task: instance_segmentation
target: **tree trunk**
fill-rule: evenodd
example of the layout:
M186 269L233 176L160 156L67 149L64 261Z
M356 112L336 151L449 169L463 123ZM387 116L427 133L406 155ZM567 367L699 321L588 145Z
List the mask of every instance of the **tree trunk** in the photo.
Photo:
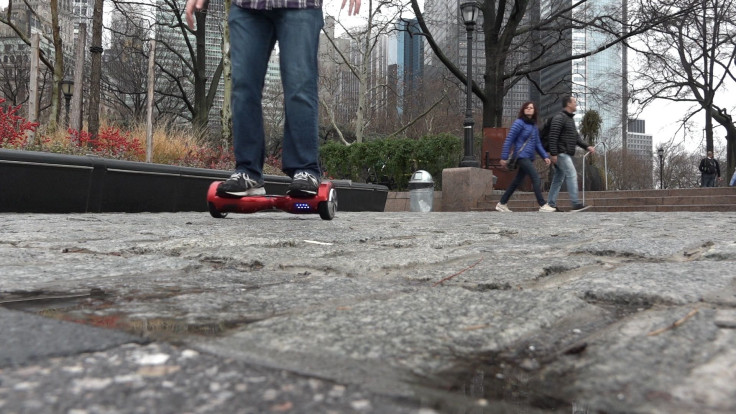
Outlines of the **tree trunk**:
M40 42L40 34L35 33L32 35L31 48L30 70L29 91L28 121L33 123L38 122L39 94L38 82L39 74L39 58L40 52L39 48ZM33 131L29 133L28 144L31 145L35 142L36 133Z
M368 5L369 13L365 36L365 41L362 52L363 56L362 60L358 69L358 106L356 114L356 121L355 130L356 142L363 142L365 126L365 110L368 87L368 67L371 56L371 37L374 13L373 5L373 1L369 0Z
M520 23L524 16L528 7L529 0L515 0L512 11L505 22L496 17L504 15L506 4L502 2L487 1L481 5L484 17L483 25L486 65L484 76L485 85L484 92L486 99L483 108L483 127L503 127L503 100L506 93L505 86L506 76L505 72L507 60L510 54L511 45Z
M727 171L731 174L736 166L736 125L734 125L732 116L722 109L718 111L711 108L710 114L715 121L726 129L727 152L726 156L727 160ZM726 179L730 179L730 176L727 176ZM712 150L712 145L708 150ZM721 176L724 176L723 172Z
M232 131L232 112L231 105L232 81L232 70L230 56L230 40L228 18L231 5L231 0L225 0L224 9L225 7L225 18L222 49L223 63L223 102L221 115L222 133L222 148L229 148L233 140Z
M57 131L60 112L60 84L63 78L64 74L63 47L60 32L58 13L58 0L50 0L52 23L52 32L54 47L55 58L53 74L53 80L51 102L51 112L49 126L49 131L53 132Z
M195 50L196 58L194 62L194 83L195 95L194 102L193 127L197 136L201 136L206 129L208 118L208 113L206 87L206 52L205 43L206 39L205 35L206 13L195 13L196 19L196 29L195 36L196 48Z
M492 127L503 127L503 99L505 95L504 88L504 69L506 62L506 54L499 51L496 44L489 46L486 42L486 65L484 77L485 80L484 93L487 98L483 107L483 128Z
M74 93L72 97L71 107L70 122L69 128L78 131L82 130L82 122L81 114L82 98L84 87L84 75L85 49L87 34L86 23L79 23L75 60L74 83Z
M726 138L727 144L727 170L728 174L732 174L736 166L736 128L732 127L727 130L727 134ZM726 175L725 178L726 180L730 180L731 175Z
M102 20L104 0L95 0L93 12L92 47L90 47L91 57L90 93L89 106L88 131L92 139L96 139L99 131L100 122L99 120L100 102L101 66L103 49L101 45L102 35Z
M146 113L146 162L152 162L153 154L153 110L155 83L155 66L156 44L155 38L148 41L150 42L147 78L148 86L147 90Z

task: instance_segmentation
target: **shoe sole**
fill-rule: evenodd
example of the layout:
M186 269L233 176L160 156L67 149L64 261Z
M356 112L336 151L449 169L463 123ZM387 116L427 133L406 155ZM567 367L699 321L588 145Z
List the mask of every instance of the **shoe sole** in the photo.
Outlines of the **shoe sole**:
M569 211L573 212L581 212L589 209L592 206L585 206L579 209L573 209Z
M314 190L292 189L287 191L287 195L291 197L300 198L309 198L317 196L317 192L318 191Z
M225 191L221 192L217 191L216 195L221 196L232 196L239 197L254 196L265 195L266 193L265 188L261 187L250 189L244 191L237 192L233 191L231 192Z

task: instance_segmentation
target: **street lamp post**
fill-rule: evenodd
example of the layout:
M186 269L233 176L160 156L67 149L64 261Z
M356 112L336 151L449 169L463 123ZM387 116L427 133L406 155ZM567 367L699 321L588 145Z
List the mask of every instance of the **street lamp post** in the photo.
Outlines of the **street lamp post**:
M62 80L60 86L65 99L65 126L68 127L69 125L69 119L70 101L73 95L74 81L66 79Z
M474 124L471 99L472 95L472 33L475 28L479 7L476 1L469 1L461 4L460 7L463 20L466 27L467 35L467 73L466 96L466 110L464 124L464 157L460 163L460 167L480 167L480 164L474 155L474 137L473 130Z
M664 189L663 182L663 163L664 151L663 147L659 147L657 151L657 152L659 159L659 163L660 169L659 167L660 183L660 189Z

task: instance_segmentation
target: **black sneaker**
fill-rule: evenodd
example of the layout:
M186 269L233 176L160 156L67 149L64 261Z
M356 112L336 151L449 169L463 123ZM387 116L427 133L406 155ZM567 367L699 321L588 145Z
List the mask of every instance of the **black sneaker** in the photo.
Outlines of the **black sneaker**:
M247 173L237 172L231 175L227 180L219 184L217 190L217 195L234 196L242 197L244 196L265 195L264 181L260 180L252 180Z
M313 175L306 172L299 172L294 175L291 183L287 191L288 196L305 198L316 196L320 183L319 179Z
M590 206L588 206L581 204L577 204L579 205L574 205L571 210L571 212L579 212L584 211L590 208Z

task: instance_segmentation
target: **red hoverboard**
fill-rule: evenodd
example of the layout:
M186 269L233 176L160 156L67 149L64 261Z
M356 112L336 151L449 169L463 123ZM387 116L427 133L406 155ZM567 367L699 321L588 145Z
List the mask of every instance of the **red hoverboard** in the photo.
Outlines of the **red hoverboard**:
M238 197L234 196L230 197L218 196L216 192L217 187L221 182L217 181L210 184L207 197L210 215L215 218L224 218L229 213L252 213L265 210L280 210L295 214L313 214L318 213L323 220L332 220L337 210L337 194L331 182L327 181L321 183L316 196L308 198L298 198L285 195L266 195Z

